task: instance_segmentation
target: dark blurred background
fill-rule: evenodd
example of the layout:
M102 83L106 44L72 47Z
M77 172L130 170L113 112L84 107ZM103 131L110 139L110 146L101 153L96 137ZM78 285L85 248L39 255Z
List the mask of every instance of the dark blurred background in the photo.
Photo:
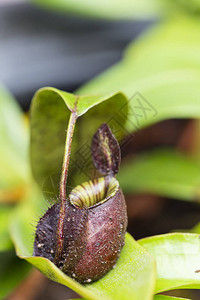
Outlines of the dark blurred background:
M45 86L52 86L72 92L81 85L121 59L124 50L127 45L149 26L152 24L153 20L139 21L111 21L91 19L58 13L39 8L29 3L14 0L4 1L0 0L0 81L10 90L20 103L25 110L27 110L32 96L36 89Z

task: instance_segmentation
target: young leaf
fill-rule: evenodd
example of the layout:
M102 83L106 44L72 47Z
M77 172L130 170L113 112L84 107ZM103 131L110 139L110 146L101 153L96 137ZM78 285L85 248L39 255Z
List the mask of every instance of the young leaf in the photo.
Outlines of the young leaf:
M107 275L98 281L91 284L83 285L80 284L66 275L52 263L47 259L40 257L32 257L33 240L29 239L34 230L29 224L30 221L36 213L36 209L34 200L37 200L39 205L38 195L34 195L32 195L33 199L23 203L13 214L10 232L16 248L18 256L26 260L35 266L49 278L53 280L69 287L87 299L96 300L104 299L107 300L124 300L129 299L138 300L142 299L147 300L151 300L154 291L155 277L155 265L151 256L128 234L126 236L125 245L123 248L115 268L110 271Z
M200 289L200 240L198 234L186 233L173 233L171 234L165 234L146 238L139 240L139 244L143 246L156 260L157 274L157 279L155 293L159 293L165 291L175 289Z
M118 179L123 190L128 193L137 192L148 192L163 196L190 201L197 201L200 196L200 192L199 188L200 184L200 165L198 161L176 151L168 149L159 149L140 155L131 161L121 167Z
M70 176L75 180L73 174L77 175L83 166L81 165L85 159L79 152L79 147L91 145L90 141L95 131L102 123L111 120L113 116L119 121L115 123L115 130L118 130L119 138L124 135L123 125L126 121L126 116L128 111L127 100L123 94L119 93L110 94L105 96L77 96L52 88L42 88L34 96L31 108L31 160L33 172L36 179L44 191L49 192L49 198L58 194L58 190L62 166L66 133L67 128L70 115L73 110L76 110L77 116L81 116L79 123L81 130L75 131L72 144ZM119 108L126 105L126 111L125 115L118 117ZM87 112L85 119L82 115ZM84 163L88 165L88 160ZM85 178L88 179L86 172ZM89 154L91 157L91 149ZM98 104L98 109L95 108ZM74 183L70 185L76 185Z
M119 145L116 139L112 133L110 129L106 123L103 123L94 135L92 141L92 151L93 161L96 168L104 175L114 175L118 173L121 160L121 153Z
M128 132L136 131L141 128L165 119L174 118L200 118L200 102L197 97L200 93L200 62L199 58L200 48L200 34L198 29L200 25L200 21L196 18L175 18L155 27L129 46L122 61L95 79L78 90L78 94L91 93L102 93L111 92L119 89L127 94L129 98L130 111L126 128Z

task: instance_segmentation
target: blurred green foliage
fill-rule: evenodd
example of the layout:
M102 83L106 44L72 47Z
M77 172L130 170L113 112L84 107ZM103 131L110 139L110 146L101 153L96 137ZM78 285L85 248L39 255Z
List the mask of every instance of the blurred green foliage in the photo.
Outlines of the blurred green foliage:
M164 2L157 0L126 0L123 2L119 0L112 0L108 1L104 0L100 1L84 0L79 1L69 0L30 0L37 4L47 8L64 12L68 13L72 13L89 17L99 18L114 19L130 19L135 18L137 19L152 18L164 13L166 6Z
M199 13L200 7L200 0L193 0L189 1L185 0L174 0L176 1L164 0L161 1L157 0L126 0L122 1L118 0L112 0L108 1L104 0L96 0L98 1L86 0L77 1L71 0L28 0L48 9L62 11L62 12L71 13L87 17L107 19L140 19L165 18L178 12L193 14Z
M0 208L0 252L6 251L7 250L11 248L12 248L12 243L9 236L8 229L9 222L10 218L10 213L11 211L10 206L5 205L1 205Z
M156 149L156 150L147 152L136 157L135 159L131 158L122 166L118 176L121 186L127 193L149 193L172 198L190 201L200 201L200 164L198 160L171 149Z
M119 90L123 92L129 97L130 111L129 118L127 122L126 129L130 133L141 128L165 119L174 118L200 118L200 102L197 95L200 95L200 33L199 29L200 25L200 20L193 18L178 17L155 26L143 35L135 42L129 46L125 52L124 58L117 64L101 75L82 87L77 92L81 94L107 93ZM138 97L138 93L143 97ZM141 109L146 109L144 113Z

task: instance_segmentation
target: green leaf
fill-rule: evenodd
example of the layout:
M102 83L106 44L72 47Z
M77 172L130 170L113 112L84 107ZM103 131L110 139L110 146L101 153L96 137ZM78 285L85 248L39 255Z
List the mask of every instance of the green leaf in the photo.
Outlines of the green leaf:
M156 149L156 150L140 155L133 160L129 161L121 167L118 177L121 186L126 193L139 192L147 192L163 196L192 201L192 200L196 201L200 199L200 164L196 160L189 157L176 151L168 149Z
M142 239L138 242L156 259L157 273L157 279L155 293L159 293L165 291L173 289L200 289L200 240L198 234L186 233L173 233L171 234L165 234Z
M4 88L0 86L0 166L1 164L0 173L0 202L4 202L9 201L14 199L12 198L19 198L23 191L26 183L29 172L28 165L28 157L27 152L28 138L27 131L25 125L25 120L21 110L15 101L12 97Z
M7 299L7 297L17 286L20 282L22 280L23 280L31 268L29 264L25 261L18 258L16 256L14 251L8 251L6 252L0 252L0 299Z
M156 295L155 297L154 295L154 300L192 300L190 299L183 298L170 296L160 295Z
M136 18L151 18L159 14L164 12L164 5L158 1L154 0L125 0L125 2L121 2L120 0L112 0L108 1L104 0L100 1L84 0L78 2L71 0L32 0L32 1L45 7L57 10L75 13L83 15L102 18L117 19L122 19L129 18L127 19Z
M131 108L126 126L127 131L131 132L148 125L153 124L162 120L172 118L200 118L200 102L198 96L200 92L200 33L199 29L200 23L198 19L177 18L175 19L166 21L164 24L158 25L151 29L136 41L130 45L125 53L123 60L107 71L78 90L78 93L104 93L119 90L123 91L130 99L129 103Z
M110 271L105 277L95 283L84 285L79 284L74 280L67 276L56 267L53 263L46 259L41 257L32 257L33 240L30 239L31 235L34 231L34 227L31 227L30 222L39 212L39 202L45 203L40 200L41 195L39 192L34 194L25 202L19 206L13 214L10 232L15 245L18 256L25 259L35 266L49 278L55 281L67 286L75 291L79 294L87 299L117 299L126 299L141 300L152 299L154 289L155 277L155 265L151 256L127 233L125 244L115 268Z
M34 96L31 108L31 160L34 176L44 192L47 192L50 198L58 194L58 190L62 165L67 126L71 112L76 108L79 118L77 122L77 131L75 127L75 130L72 144L71 159L70 176L69 180L73 178L71 185L76 185L75 180L81 170L81 159L83 159L78 150L86 146L89 151L89 159L91 156L90 149L92 136L101 124L108 121L116 120L113 126L117 129L119 138L125 135L123 125L125 123L128 110L127 101L126 97L121 93L115 93L102 96L77 96L52 88L42 88ZM122 117L118 116L119 107L125 106L126 113ZM88 173L82 173L82 180L88 179ZM85 172L87 168L85 162L84 167ZM77 171L77 165L79 169ZM83 116L86 112L88 113Z

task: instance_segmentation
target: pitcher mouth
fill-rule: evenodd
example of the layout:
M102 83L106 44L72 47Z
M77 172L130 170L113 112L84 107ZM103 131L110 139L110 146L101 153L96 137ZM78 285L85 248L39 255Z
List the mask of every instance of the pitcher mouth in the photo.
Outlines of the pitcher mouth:
M72 205L79 208L84 208L86 207L91 208L101 204L107 201L112 197L115 195L119 188L119 182L113 177L105 176L107 177L101 177L97 179L92 180L85 182L80 185L79 185L72 190L69 195L69 200Z

